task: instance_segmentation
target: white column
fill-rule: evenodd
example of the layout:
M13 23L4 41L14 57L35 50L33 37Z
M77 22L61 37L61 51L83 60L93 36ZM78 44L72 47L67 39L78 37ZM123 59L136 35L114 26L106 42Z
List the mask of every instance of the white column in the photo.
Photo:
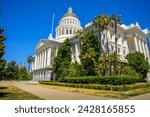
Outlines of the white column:
M44 49L42 52L42 67L44 67L44 59L45 55L44 54Z
M34 70L34 65L35 61L34 60L31 64L32 66L31 71Z
M58 48L56 48L56 51L55 56L57 56L58 50Z
M72 34L74 34L74 29L72 27Z
M75 45L75 54L76 58L75 56L77 62L79 62L79 61L78 58L79 60L78 55L79 55L78 46L76 42Z
M123 41L124 37L121 37L122 40L120 41L122 42L121 45L121 53L120 53L123 58L125 56L123 52Z
M48 51L47 53L48 49L46 47L46 55L45 62L45 66L47 66L47 65L48 53L47 55Z
M141 41L140 37L138 41L139 47L139 51L142 53Z
M143 53L144 51L145 58L146 56L146 51L144 45L144 41L142 41Z
M43 66L42 62L43 62L42 58L43 60L43 52L41 50L41 68ZM42 76L42 73L41 74Z
M39 54L39 58L38 63L39 61L38 65L38 68L40 68L40 52Z
M143 45L143 40L141 38L141 42L142 54L143 52L145 56Z
M134 39L135 47L136 51L138 51L137 38L135 35Z
M41 67L43 67L43 51L41 51Z
M40 52L38 55L38 69L40 66Z
M44 51L44 67L46 67L46 48Z
M62 36L62 29L60 29L61 33Z
M36 53L35 58L34 69L38 68L37 67L37 55Z
M48 48L48 53L47 57L48 55L47 60L47 65L51 65L50 61L51 59L51 48Z
M39 68L39 52L37 55L37 68Z
M66 28L64 28L64 35L66 35Z
M40 66L39 66L41 69L42 65L42 53L40 51Z
M148 46L145 42L145 46L148 59L149 57L149 53Z

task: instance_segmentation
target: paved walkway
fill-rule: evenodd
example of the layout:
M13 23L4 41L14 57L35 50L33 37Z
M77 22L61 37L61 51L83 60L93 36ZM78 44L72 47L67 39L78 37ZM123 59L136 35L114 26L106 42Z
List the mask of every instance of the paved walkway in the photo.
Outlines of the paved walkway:
M18 82L12 81L2 81L4 82L0 82L1 83L6 84L10 84L14 86L24 90L37 96L43 99L50 100L112 100L115 98L110 98L95 96L84 94L77 93L71 92L60 91L55 89L51 89L47 88L34 85L31 85L37 82L32 82L22 81Z
M0 84L10 84L14 86L24 90L37 96L44 99L49 100L113 100L116 98L109 98L97 96L95 96L84 94L77 93L71 92L60 91L55 89L51 89L39 86L33 85L31 84L35 84L39 82L29 81L22 81L18 82L14 81L2 81L4 82L0 82ZM126 100L150 100L150 93L146 93L148 94L145 94L129 98L125 99Z
M150 93L145 93L147 94L143 94L138 96L136 96L126 99L129 100L150 100Z

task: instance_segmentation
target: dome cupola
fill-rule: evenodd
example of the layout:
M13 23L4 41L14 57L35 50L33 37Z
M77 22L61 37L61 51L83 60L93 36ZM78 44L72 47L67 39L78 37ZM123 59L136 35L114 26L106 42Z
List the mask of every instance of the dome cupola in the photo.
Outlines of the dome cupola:
M65 14L63 16L59 23L59 24L56 29L56 39L65 39L69 37L74 35L77 31L77 30L81 30L82 29L81 24L78 18L73 12L72 8L70 6L68 9L68 12Z

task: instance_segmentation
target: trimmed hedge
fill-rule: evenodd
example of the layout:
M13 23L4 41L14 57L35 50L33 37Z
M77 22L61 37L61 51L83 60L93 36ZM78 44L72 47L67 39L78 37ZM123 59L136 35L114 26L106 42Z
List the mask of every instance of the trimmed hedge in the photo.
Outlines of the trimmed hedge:
M40 81L40 84L50 85L59 86L72 87L77 88L81 88L92 89L105 90L110 90L110 86L108 85L92 84L78 84L68 83L54 82L44 81Z
M138 80L139 79L133 76L125 75L115 75L113 76L93 76L77 77L71 77L61 78L57 81L68 83L83 84L109 84L116 85L131 84L136 83Z
M94 84L78 84L66 83L56 82L44 81L40 81L41 84L49 85L60 86L71 87L78 88L93 89L100 90L104 90L119 91L125 91L137 89L150 87L150 83L138 83L130 85L126 85L124 86L122 85L118 86L108 85Z

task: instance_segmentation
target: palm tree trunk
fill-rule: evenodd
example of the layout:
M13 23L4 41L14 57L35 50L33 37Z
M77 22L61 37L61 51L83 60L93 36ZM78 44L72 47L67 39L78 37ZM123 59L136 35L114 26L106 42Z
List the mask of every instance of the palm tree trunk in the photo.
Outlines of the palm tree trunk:
M106 37L105 35L107 42L107 53L108 53L107 58L108 60L107 59L108 65L109 66L110 66L109 59L109 44L107 34L108 33L106 29ZM107 68L107 75L111 74L110 73L110 70L108 66Z
M28 63L28 74L30 74L30 63Z
M114 69L115 74L117 74L117 23L115 21L115 56Z
M102 46L101 41L101 31L99 26L99 37L100 49L100 56L102 53L102 47L101 44Z

